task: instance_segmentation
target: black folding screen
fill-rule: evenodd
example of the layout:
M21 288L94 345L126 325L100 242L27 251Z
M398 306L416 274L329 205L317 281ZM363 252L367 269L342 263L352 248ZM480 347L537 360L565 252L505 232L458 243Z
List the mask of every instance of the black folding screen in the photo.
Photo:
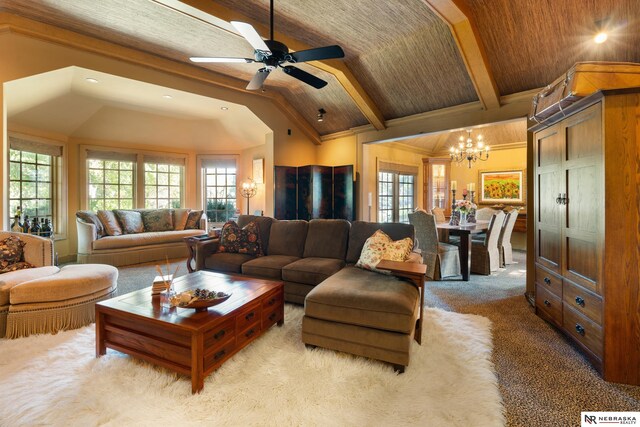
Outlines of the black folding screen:
M275 166L274 215L276 219L301 219L308 220L316 218L325 218L346 219L351 221L355 219L353 165L331 167L329 166L310 165L298 167Z

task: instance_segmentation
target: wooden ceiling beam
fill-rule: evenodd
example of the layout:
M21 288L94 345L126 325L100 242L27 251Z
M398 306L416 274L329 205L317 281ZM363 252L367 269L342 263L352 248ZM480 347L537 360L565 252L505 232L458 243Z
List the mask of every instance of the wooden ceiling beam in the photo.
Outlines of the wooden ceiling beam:
M423 0L428 7L448 25L454 38L483 108L492 109L500 107L500 95L494 78L489 67L486 54L476 28L470 17L470 13L465 7L461 0Z
M209 0L151 0L166 7L239 36L228 22L234 20L249 23L261 34L269 34L269 28L261 23L246 16ZM379 130L385 129L385 120L380 110L344 62L337 60L327 60L325 61L313 61L306 63L316 68L334 75L362 113L373 126ZM298 51L313 48L293 38L276 31L273 36L279 41L287 45L291 51Z

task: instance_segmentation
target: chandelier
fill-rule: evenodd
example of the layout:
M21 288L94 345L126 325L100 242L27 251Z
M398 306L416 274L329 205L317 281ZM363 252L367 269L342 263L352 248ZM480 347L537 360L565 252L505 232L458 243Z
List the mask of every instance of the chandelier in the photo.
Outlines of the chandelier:
M478 135L474 146L474 141L471 137L472 130L468 129L467 131L467 137L461 136L460 135L458 147L451 146L450 151L450 156L451 160L460 163L466 160L468 161L468 167L472 168L472 162L476 162L477 160L486 161L489 156L489 147L485 145L481 135Z

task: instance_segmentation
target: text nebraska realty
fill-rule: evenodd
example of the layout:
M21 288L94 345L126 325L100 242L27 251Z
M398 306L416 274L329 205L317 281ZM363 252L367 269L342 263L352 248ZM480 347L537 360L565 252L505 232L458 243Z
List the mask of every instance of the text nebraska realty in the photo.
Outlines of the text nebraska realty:
M598 423L607 424L635 425L637 425L637 421L635 416L605 416L585 415L585 422L589 424L600 424Z

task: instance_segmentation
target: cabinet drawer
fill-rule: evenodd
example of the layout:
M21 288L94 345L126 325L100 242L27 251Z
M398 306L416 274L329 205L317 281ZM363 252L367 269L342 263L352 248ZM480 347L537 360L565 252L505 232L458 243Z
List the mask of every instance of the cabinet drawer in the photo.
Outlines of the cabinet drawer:
M204 349L211 349L220 345L226 341L229 337L233 337L235 330L235 322L234 318L230 318L211 330L206 332L204 336Z
M261 308L260 301L257 301L248 306L236 315L236 330L241 331L251 324L255 322L260 320L261 316Z
M555 322L558 326L562 326L562 300L558 297L546 289L543 285L537 284L536 287L536 298L535 296L536 307L541 310Z
M238 347L242 347L245 343L257 337L261 334L261 325L259 320L249 327L241 332L237 336L237 343Z
M593 353L600 359L602 359L603 349L603 341L602 328L598 325L564 303L563 306L563 328L573 337Z
M275 323L282 319L283 314L282 311L283 311L281 306L272 308L263 310L263 314L262 319L263 330L267 329Z
M550 292L561 298L562 298L562 279L550 272L536 265L535 272L535 280L537 284L546 289Z
M228 340L219 347L205 353L204 362L204 369L205 371L211 368L218 366L224 362L228 358L232 355L235 349L237 340L233 339Z
M274 293L269 295L265 298L263 300L263 310L268 310L273 307L276 307L282 304L283 298L283 292L276 292Z
M563 297L565 304L580 312L599 325L602 325L602 299L595 294L565 279L563 285Z

